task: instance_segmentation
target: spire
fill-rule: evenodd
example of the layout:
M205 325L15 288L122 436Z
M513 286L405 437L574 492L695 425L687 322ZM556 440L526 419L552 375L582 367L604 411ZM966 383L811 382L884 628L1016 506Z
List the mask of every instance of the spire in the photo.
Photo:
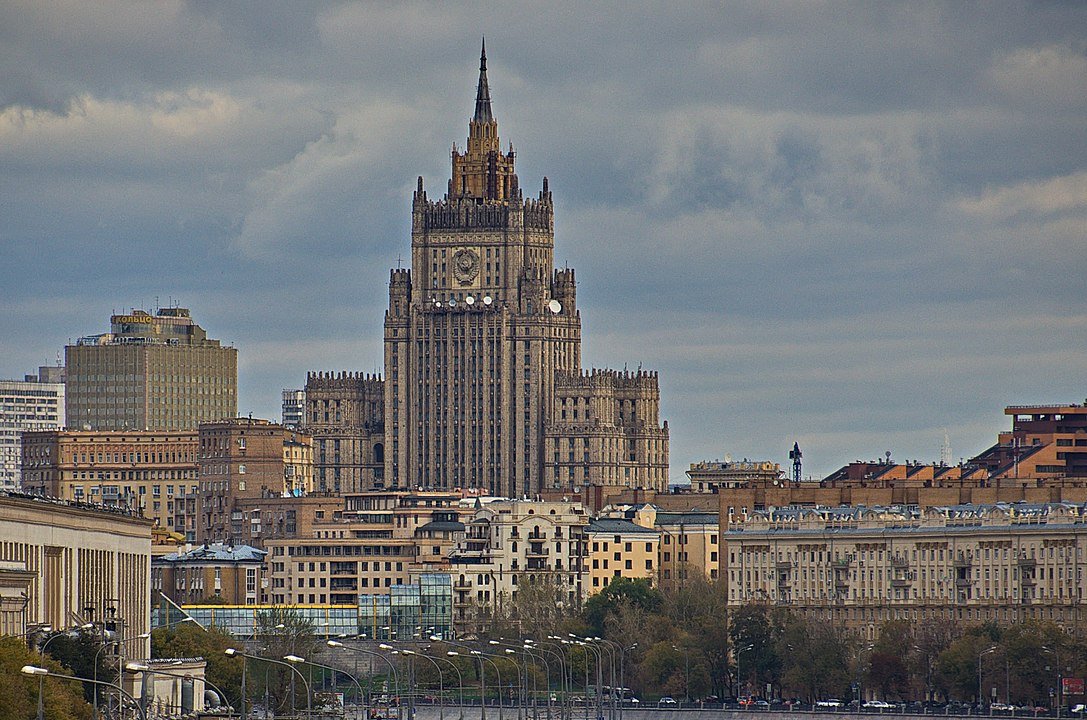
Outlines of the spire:
M480 71L475 109L473 121L478 122L489 122L493 121L487 76L485 42L484 38L481 52Z

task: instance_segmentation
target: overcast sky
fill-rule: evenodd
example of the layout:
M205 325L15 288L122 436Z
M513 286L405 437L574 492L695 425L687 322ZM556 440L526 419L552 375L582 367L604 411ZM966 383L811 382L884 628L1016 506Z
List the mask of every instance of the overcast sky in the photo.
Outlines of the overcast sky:
M464 144L477 81L480 38L486 36L493 105L503 143L513 142L526 198L548 177L556 202L556 264L577 269L585 366L657 369L671 437L671 478L676 483L693 460L746 457L788 463L787 451L799 441L807 475L821 476L854 459L939 460L946 430L955 460L981 452L1009 425L1005 405L1085 402L1087 385L1087 4L982 2L486 3L123 2L7 0L0 9L0 375L15 379L55 360L72 338L107 331L111 313L180 303L213 336L240 349L240 413L279 420L281 389L303 386L310 370L379 371L388 271L409 254L411 193L420 174L433 198L445 191L451 143Z

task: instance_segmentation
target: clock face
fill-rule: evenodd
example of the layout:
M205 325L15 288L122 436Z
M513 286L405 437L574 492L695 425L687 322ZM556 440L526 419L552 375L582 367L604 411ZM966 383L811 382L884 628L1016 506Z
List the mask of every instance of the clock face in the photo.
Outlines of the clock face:
M462 285L470 285L478 275L480 264L478 254L472 250L468 249L460 249L453 254L452 261L453 273L456 280Z

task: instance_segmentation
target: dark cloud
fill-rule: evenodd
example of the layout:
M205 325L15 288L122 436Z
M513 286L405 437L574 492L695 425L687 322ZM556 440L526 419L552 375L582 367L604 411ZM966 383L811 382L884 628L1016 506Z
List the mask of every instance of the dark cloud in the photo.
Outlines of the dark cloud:
M782 460L798 440L814 474L890 449L897 459L936 460L946 430L958 458L979 452L1006 426L1005 404L1081 401L1087 360L1087 308L1081 282L1087 263L1087 8L1068 3L692 3L663 9L658 3L476 5L168 2L134 5L102 2L6 3L0 10L0 332L2 375L15 377L53 359L71 337L102 331L112 311L173 301L190 306L201 325L241 350L242 411L277 418L280 388L302 385L308 369L380 370L381 326L389 268L409 257L409 200L419 174L432 197L445 190L451 142L463 144L475 89L479 36L487 35L491 86L503 139L516 145L522 187L533 196L548 175L558 203L556 260L577 269L587 364L654 368L661 372L664 412L672 427L672 479L694 460L732 455Z

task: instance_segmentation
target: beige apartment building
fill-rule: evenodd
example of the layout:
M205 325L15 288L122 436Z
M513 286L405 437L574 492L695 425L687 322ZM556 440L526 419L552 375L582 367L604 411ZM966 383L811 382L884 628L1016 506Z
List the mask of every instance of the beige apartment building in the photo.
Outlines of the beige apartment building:
M333 515L313 522L308 533L291 538L267 539L264 544L269 553L270 599L273 604L356 604L360 595L386 595L394 585L409 585L413 576L448 570L450 552L464 531L463 518L471 509L460 504L460 493L429 491L373 491L343 496L340 503L341 510Z
M47 625L57 630L93 622L120 634L122 641L150 631L150 564L151 522L132 511L0 492L0 633L20 635L35 627ZM127 646L133 657L148 657L149 643L145 640L141 645L133 643Z
M573 502L494 500L479 504L467 522L464 537L458 543L450 559L450 572L453 577L454 620L458 623L469 621L489 612L500 610L503 604L516 599L519 588L530 583L545 583L553 585L569 607L577 607L583 598L585 577L585 549L588 515L583 505Z
M644 527L626 519L605 517L590 519L586 532L587 560L587 579L586 596L595 594L607 586L613 578L644 579L656 586L659 569L660 547L660 532L654 528Z
M754 512L742 525L732 525L724 535L725 571L729 604L738 606L756 601L784 607L859 631L871 640L882 623L892 620L919 622L938 619L974 624L992 620L1003 624L1034 620L1052 621L1079 636L1084 635L1083 583L1087 560L1087 515L1081 503L958 505L920 509L848 507L780 509Z
M207 337L206 331L194 322L187 308L160 308L153 314L140 310L110 317L110 333L84 337L66 348L66 423L67 428L103 431L195 431L199 423L234 417L237 413L237 350Z
M660 534L658 570L658 581L661 586L679 586L692 579L702 577L712 581L718 579L720 564L720 524L718 513L694 511L667 511L651 504L637 506L631 513L633 522L644 527L655 529Z
M194 498L197 487L197 436L196 432L90 431L51 430L26 433L22 439L23 490L36 495L129 509L153 520L157 527L184 533L187 525L184 513L185 500Z

